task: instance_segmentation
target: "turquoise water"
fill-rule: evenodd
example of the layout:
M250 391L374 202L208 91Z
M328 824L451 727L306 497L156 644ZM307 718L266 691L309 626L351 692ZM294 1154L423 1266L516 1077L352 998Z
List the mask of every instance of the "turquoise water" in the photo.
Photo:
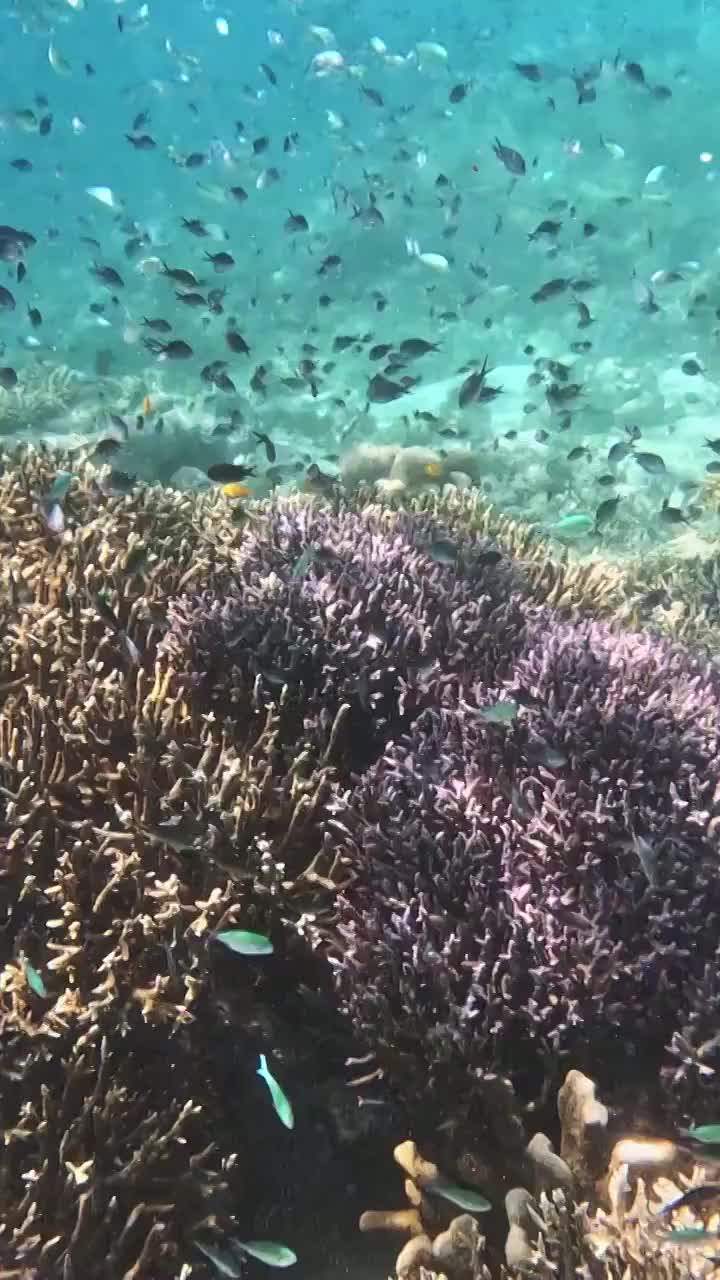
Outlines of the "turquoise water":
M312 461L336 476L353 444L422 445L441 463L398 491L479 481L492 502L587 552L616 556L672 542L683 555L714 535L717 519L705 491L719 390L714 368L718 303L713 55L720 17L712 3L670 5L659 31L650 17L594 5L550 14L531 5L473 10L296 4L259 5L247 12L216 4L69 3L6 7L3 35L3 218L36 237L21 285L6 265L17 309L3 312L4 359L20 381L2 394L6 434L98 440L119 431L106 414L124 417L130 438L116 463L132 475L197 484L219 450L211 434L234 416L236 427L221 443L222 457L257 465L253 493L294 486ZM51 404L22 406L23 389L42 383L56 364L82 375L58 413ZM487 359L498 398L459 403L460 386ZM387 480L391 467L362 456L351 477ZM250 429L270 433L280 470L269 470ZM494 139L524 158L520 176L493 153ZM397 354L403 339L436 344L420 357ZM193 274L184 285L157 274L163 262ZM133 425L147 394L152 402L142 442ZM639 432L626 457L608 461L608 451ZM231 253L228 269L217 272L205 254ZM90 272L94 262L120 273L105 283ZM162 354L168 340L188 344L193 354ZM250 352L228 349L226 330L239 334ZM30 327L25 307L39 308L43 324ZM648 453L661 459L650 472L636 457ZM443 463L449 446L465 450L458 462ZM167 333L146 328L143 318L166 321ZM591 517L577 528L561 522L576 513ZM161 417L165 441L147 442ZM175 293L198 295L189 307Z

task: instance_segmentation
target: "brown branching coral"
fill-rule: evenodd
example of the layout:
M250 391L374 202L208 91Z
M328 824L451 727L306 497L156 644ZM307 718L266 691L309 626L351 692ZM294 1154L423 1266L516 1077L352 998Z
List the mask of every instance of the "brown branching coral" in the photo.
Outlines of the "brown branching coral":
M530 1186L515 1186L500 1200L506 1215L504 1264L494 1259L474 1219L467 1214L454 1219L444 1231L439 1228L442 1212L424 1192L439 1176L436 1166L422 1158L412 1142L403 1143L393 1153L406 1174L405 1192L411 1207L405 1211L365 1213L360 1222L361 1230L392 1229L412 1236L399 1254L395 1273L398 1280L486 1280L490 1274L500 1274L503 1280L552 1276L567 1280L590 1276L598 1280L687 1280L688 1276L719 1280L720 1264L711 1238L720 1227L720 1215L684 1206L667 1216L658 1216L689 1188L708 1181L708 1170L672 1141L627 1137L616 1142L610 1153L603 1137L609 1115L596 1097L593 1082L575 1070L567 1076L559 1102L561 1149L569 1156L579 1177L554 1153L547 1137L537 1134L528 1145L525 1175ZM707 1227L709 1237L688 1243L670 1238L670 1229L690 1230ZM592 1184L586 1179L598 1162L604 1144L604 1176ZM447 1248L449 1239L464 1247Z
M235 925L273 930L275 903L300 916L304 903L317 901L323 867L306 852L327 770L297 767L286 775L275 766L276 711L252 699L242 731L199 709L157 646L164 635L167 601L197 577L210 584L229 574L238 533L221 502L139 489L130 497L104 498L91 471L82 471L66 502L67 534L51 535L34 495L48 490L58 460L30 454L0 479L0 540L3 586L0 608L0 1026L0 1268L20 1267L27 1280L56 1276L166 1280L194 1256L191 1234L206 1222L230 1226L252 1160L237 1139L243 1128L243 1097L228 1101L226 1060L218 1051L227 1001L242 1012L242 1027L255 1024L255 974L210 940L215 932ZM251 1030L234 1030L235 1046L257 1049ZM283 964L284 942L278 937L278 954L264 968Z

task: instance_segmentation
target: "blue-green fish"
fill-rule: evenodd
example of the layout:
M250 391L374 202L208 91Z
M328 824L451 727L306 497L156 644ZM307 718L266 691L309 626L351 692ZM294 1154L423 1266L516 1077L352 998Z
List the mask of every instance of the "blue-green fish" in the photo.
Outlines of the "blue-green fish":
M591 515L583 513L565 515L552 528L552 532L562 535L571 536L579 536L588 532L593 528L595 523L594 519Z
M717 1240L719 1233L716 1231L710 1231L702 1227L686 1227L671 1230L664 1238L671 1243L684 1244L702 1243L709 1240Z
M288 1267L296 1263L297 1257L293 1250L282 1244L270 1241L252 1241L244 1242L239 1240L235 1242L238 1248L253 1257L269 1266L281 1268Z
M443 1177L439 1177L434 1181L426 1185L423 1189L428 1192L443 1198L468 1212L485 1212L491 1209L491 1203L485 1197L475 1190L458 1185Z
M60 470L56 475L54 480L49 490L45 495L43 500L48 508L57 503L61 504L66 496L74 477L71 472Z
M687 1136L694 1140L704 1144L715 1145L720 1145L720 1124L710 1124L693 1127L683 1131Z
M243 1267L241 1261L227 1252L208 1244L195 1240L195 1247L208 1258L222 1275L228 1277L232 1280L240 1280L243 1274Z
M267 1065L266 1055L261 1054L259 1058L259 1066L257 1073L266 1083L270 1093L274 1109L281 1121L288 1129L292 1130L294 1126L294 1117L292 1105L279 1084L274 1078Z
M518 704L512 700L503 700L481 709L480 713L483 720L489 723L496 724L509 724L516 718L518 711Z
M27 983L33 992L39 997L44 998L48 998L48 992L42 977L29 961L24 958L22 962Z
M274 949L271 941L267 936L253 932L242 930L228 930L215 935L216 939L235 953L246 956L258 956L272 954Z

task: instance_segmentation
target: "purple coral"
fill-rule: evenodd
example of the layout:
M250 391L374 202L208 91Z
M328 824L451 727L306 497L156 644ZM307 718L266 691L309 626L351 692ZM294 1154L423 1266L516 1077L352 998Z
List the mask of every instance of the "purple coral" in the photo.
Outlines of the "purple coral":
M459 573L433 562L430 550L439 528L428 518L412 518L379 509L336 511L290 501L268 510L259 528L245 536L224 599L214 591L181 597L170 608L171 626L165 645L216 709L242 726L259 706L280 702L280 749L291 753L308 746L316 758L327 750L335 715L344 703L349 709L340 750L332 762L360 769L377 756L391 736L402 731L448 675L471 664L479 674L488 674L520 645L526 620L517 603L507 603L520 580L519 572L480 535L464 534L457 540Z
M601 624L562 622L543 610L529 611L524 645L498 682L477 679L472 671L438 689L436 702L352 789L336 796L334 831L354 877L340 904L341 958L335 961L338 988L349 1019L393 1073L457 1097L456 1086L468 1093L478 1072L507 1074L524 1100L536 1099L547 1079L565 1064L584 1065L607 1084L617 1082L634 1054L641 1054L643 1075L657 1071L704 982L706 966L717 965L720 936L720 882L711 824L719 778L720 673L658 638L618 632ZM508 728L489 724L476 711L513 691L528 705Z

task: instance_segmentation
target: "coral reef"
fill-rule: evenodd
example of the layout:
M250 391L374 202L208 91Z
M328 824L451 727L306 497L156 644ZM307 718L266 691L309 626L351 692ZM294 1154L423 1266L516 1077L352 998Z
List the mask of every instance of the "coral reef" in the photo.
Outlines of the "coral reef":
M719 905L716 838L719 796L720 671L665 641L588 622L562 622L551 612L523 605L522 642L511 656L501 616L474 643L453 677L440 673L431 686L432 701L404 736L391 742L380 761L334 800L333 842L349 869L349 886L337 903L342 945L334 962L345 1011L390 1078L445 1099L471 1098L482 1111L483 1077L500 1075L513 1085L519 1103L539 1103L564 1063L593 1071L604 1088L616 1088L637 1069L646 1076L665 1070L664 1083L685 1104L711 1082L720 1059L711 1045L702 1065L689 1054L671 1061L668 1050L689 1039L717 962ZM497 1107L490 1097L487 1123L497 1123Z
M409 1209L364 1212L359 1229L389 1231L410 1236L398 1254L394 1274L398 1280L485 1280L498 1272L508 1280L535 1275L584 1276L654 1280L685 1280L689 1276L718 1280L720 1265L712 1239L720 1226L720 1215L711 1199L668 1210L686 1191L706 1185L713 1163L694 1162L690 1153L671 1141L628 1136L610 1144L607 1109L596 1099L594 1083L574 1070L563 1083L558 1107L562 1150L572 1153L580 1180L543 1134L536 1134L526 1148L524 1165L515 1170L525 1181L502 1195L498 1185L480 1184L495 1198L487 1238L469 1213L452 1217L450 1208L426 1193L439 1178L437 1167L423 1158L412 1141L398 1145L393 1155L405 1175L404 1187ZM503 1266L492 1238L502 1204L505 1211ZM685 1239L673 1240L671 1230L688 1233ZM476 1156L473 1163L482 1168L486 1162ZM692 1232L707 1232L692 1240Z
M251 1092L238 1087L238 1073L259 1048L284 1042L277 1016L260 1015L262 984L285 965L282 934L262 976L211 941L214 933L235 924L275 932L275 903L298 915L316 887L292 881L277 832L290 833L299 854L323 773L280 771L276 759L277 715L263 705L250 704L242 742L220 720L197 711L158 649L167 627L167 601L194 580L226 582L237 532L219 501L139 489L126 498L103 495L91 470L82 469L65 500L65 532L51 533L36 495L49 491L56 460L31 453L0 478L2 567L0 671L0 913L0 1128L0 1261L32 1279L55 1275L164 1280L194 1256L190 1235L205 1219L230 1228L254 1159L245 1146L257 1125Z

